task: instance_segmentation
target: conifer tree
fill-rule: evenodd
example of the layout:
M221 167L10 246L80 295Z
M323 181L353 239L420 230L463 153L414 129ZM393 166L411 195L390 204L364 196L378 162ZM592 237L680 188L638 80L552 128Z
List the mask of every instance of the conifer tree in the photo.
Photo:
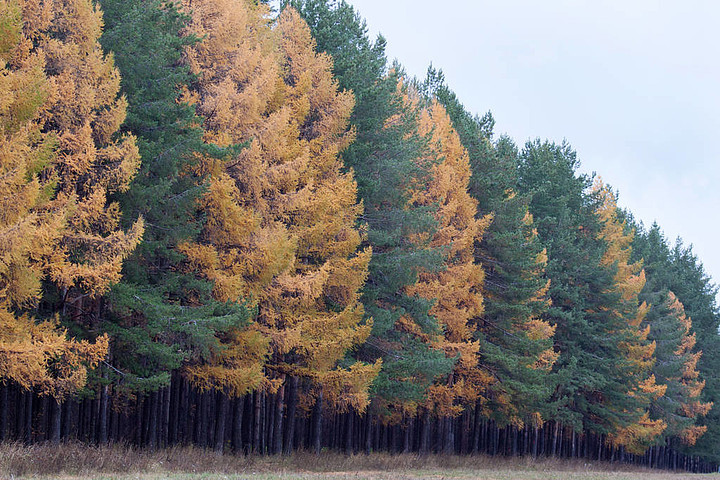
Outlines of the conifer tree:
M119 273L113 268L136 242L142 228L140 223L128 236L121 231L111 232L111 238L98 237L88 228L92 215L105 209L105 188L101 187L88 198L80 188L72 188L62 165L80 160L88 169L97 161L93 138L87 138L86 151L71 144L83 135L74 136L58 116L72 101L84 106L82 99L62 97L72 89L67 85L79 80L72 67L77 59L71 56L82 48L87 61L99 58L101 53L92 33L81 28L76 37L63 35L74 14L93 12L89 4L59 5L55 9L32 2L3 1L0 5L2 40L0 47L0 92L0 141L2 146L0 156L0 302L0 378L12 380L25 389L37 387L40 393L49 394L60 400L84 386L88 367L95 367L107 352L107 337L101 336L95 344L67 339L66 329L58 328L56 317L38 323L31 317L41 297L41 281L45 279L72 284L81 277L91 293L103 290ZM82 93L94 98L106 94L112 104L117 92L101 80L97 85L83 85ZM121 183L128 180L109 164L102 174L107 185L113 176ZM128 159L116 158L132 174L133 150L132 141L127 141ZM100 182L91 172L83 171L83 183ZM108 129L106 117L99 113L92 118ZM111 146L100 153L116 154L124 148ZM92 126L85 123L85 133L93 134ZM126 240L126 244L112 245L115 239ZM114 209L111 205L106 213L112 218ZM81 117L71 120L82 122L89 119ZM122 116L121 102L116 114ZM82 160L73 156L79 150ZM67 56L56 56L64 49ZM87 32L89 37L79 41ZM111 71L112 63L105 64Z
M478 203L478 216L492 214L493 218L481 240L475 246L475 261L483 266L485 273L483 292L485 312L476 319L481 358L479 364L498 380L489 385L480 405L482 413L502 425L511 422L518 425L528 420L536 422L548 413L544 407L553 387L552 376L548 373L557 356L552 343L554 328L542 318L549 305L547 294L549 282L545 276L547 254L537 235L532 217L528 210L529 196L516 193L518 150L509 138L503 137L493 143L494 120L489 113L481 117L471 115L445 83L442 72L431 67L422 88L444 105L461 140L469 155L472 172L469 185L470 194Z
M153 390L167 384L170 373L186 363L198 362L216 350L218 333L247 322L248 313L242 305L217 302L210 294L212 286L192 272L181 272L183 257L177 248L180 243L196 237L200 229L202 215L196 212L196 205L207 179L191 174L200 153L222 156L228 152L203 143L203 132L193 106L178 99L195 79L181 61L185 47L197 42L196 38L181 34L190 18L179 13L175 6L159 2L102 0L105 28L101 41L105 49L112 52L122 75L122 90L129 103L128 116L121 130L136 136L142 160L140 170L127 191L119 199L126 224L141 215L146 221L146 230L141 244L124 264L124 279L110 293L111 320L103 327L112 334L112 364L122 373L122 389Z
M409 103L404 91L407 87L399 82L400 67L389 68L385 55L385 40L381 37L370 41L365 23L350 4L323 0L290 1L308 23L320 49L333 56L333 72L341 88L354 91L356 103L350 120L356 131L356 138L343 155L346 164L353 168L358 182L358 192L365 209L362 219L367 225L367 243L374 251L369 267L369 275L362 297L366 315L373 318L373 331L358 353L358 358L368 361L383 358L383 368L374 385L374 413L380 413L384 421L398 421L404 413L412 415L427 396L427 390L436 378L445 378L455 362L433 347L428 339L440 333L437 319L429 313L432 301L408 293L407 287L417 284L417 272L421 267L427 272L441 268L443 252L428 245L437 225L433 215L437 206L420 205L412 201L412 187L427 184L429 171L421 160L426 140L417 134L420 105Z
M654 223L648 231L636 226L636 234L633 241L633 253L636 258L642 258L647 276L647 282L640 297L651 306L646 318L646 323L650 328L650 336L658 345L656 352L657 361L653 370L659 382L668 386L666 393L652 404L652 412L654 416L665 420L669 426L663 437L670 437L670 444L712 458L714 454L708 450L716 435L713 403L714 398L706 391L708 381L713 382L714 374L703 370L705 352L697 346L696 339L699 332L679 297L672 289L678 289L695 308L695 312L706 319L713 319L712 308L714 301L711 288L695 260L690 261L691 268L679 268L675 255L683 247L670 248L658 225ZM714 337L710 335L705 337L712 343Z
M669 425L664 435L678 438L686 445L692 446L707 431L707 426L697 424L699 417L706 415L710 410L713 404L700 401L700 395L706 382L698 378L697 364L703 352L695 351L695 334L689 334L692 324L691 319L685 314L683 306L672 292L667 292L666 296L656 295L658 303L653 306L648 314L647 322L651 328L650 337L657 343L656 356L657 360L654 371L659 383L667 386L667 392L653 403L653 413Z
M356 202L356 186L351 172L343 172L339 154L353 138L346 125L354 100L349 92L337 92L328 55L314 53L314 43L307 27L293 9L284 10L275 29L270 29L266 6L247 2L207 1L193 4L192 32L207 39L187 51L192 71L201 76L194 94L206 131L206 139L222 146L249 142L249 146L227 162L206 161L201 164L213 177L201 203L208 217L199 242L186 244L184 250L191 264L215 282L215 297L221 301L251 296L259 309L254 325L225 339L227 348L216 363L191 371L198 386L224 386L237 395L257 387L275 391L287 375L309 377L329 403L339 409L364 409L368 402L367 389L380 366L355 363L345 368L337 367L347 350L366 339L371 323L361 324L363 309L357 298L366 275L371 250L356 252L362 236L354 224L363 207ZM239 382L226 375L234 371Z
M667 425L663 419L650 419L648 410L650 403L663 395L668 386L656 383L656 377L650 372L655 362L654 353L656 343L647 341L650 327L642 324L648 309L647 303L639 304L639 295L645 284L645 274L642 268L642 262L631 262L633 231L627 231L626 224L618 218L618 209L614 193L597 179L592 192L598 196L599 205L596 212L602 224L600 235L606 246L606 250L601 261L602 266L611 267L615 270L612 288L619 296L613 306L605 310L606 315L619 317L627 323L621 328L626 337L619 345L623 356L618 363L618 376L626 378L629 386L628 395L639 401L636 409L637 419L626 425L622 425L608 437L613 443L626 446L629 452L642 453L663 432Z
M546 319L556 326L555 344L560 353L555 368L559 380L549 406L551 418L558 424L598 435L612 434L640 420L647 402L641 395L631 395L634 365L626 360L628 342L638 341L628 330L628 317L614 311L622 306L622 292L615 283L619 263L607 263L608 245L603 237L605 224L597 214L601 198L589 191L590 183L586 176L574 174L578 164L575 152L566 144L559 145L529 141L520 157L519 192L531 194L530 211L535 220L540 238L548 250L547 274L551 280L549 294L552 301Z
M421 205L438 205L436 216L438 227L431 240L431 247L444 249L445 267L439 272L420 271L419 283L408 288L409 292L435 302L429 313L437 318L444 334L434 340L435 348L444 351L448 358L455 358L457 363L449 377L438 382L430 389L427 401L429 409L442 417L457 416L466 404L476 402L478 395L495 379L477 366L479 345L474 338L473 319L483 313L482 287L484 274L481 266L474 261L474 249L491 217L476 219L476 203L469 195L467 189L470 176L470 167L467 153L454 130L444 108L434 99L421 113L418 132L429 139L426 155L432 165L427 189L415 192L415 202Z

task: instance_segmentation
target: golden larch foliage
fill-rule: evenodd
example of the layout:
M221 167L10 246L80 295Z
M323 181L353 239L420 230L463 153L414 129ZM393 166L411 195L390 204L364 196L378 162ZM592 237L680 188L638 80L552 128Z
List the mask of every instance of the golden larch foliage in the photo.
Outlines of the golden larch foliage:
M634 367L628 395L646 399L646 403L663 395L667 389L667 385L657 385L655 376L650 373L654 362L655 342L648 342L649 327L642 328L641 324L648 310L648 306L639 302L639 295L645 284L645 277L641 262L630 263L633 232L626 232L626 224L618 218L618 210L615 195L598 178L593 188L594 193L600 196L601 203L596 212L602 226L600 237L608 247L601 261L602 265L616 268L613 284L613 291L619 294L620 300L615 311L608 311L607 315L615 315L625 320L626 324L623 328L626 340L619 345L627 363ZM607 438L613 443L626 446L630 452L641 453L668 427L663 419L651 420L647 411L641 410L636 412L638 419L629 425L619 427Z
M366 408L368 386L380 365L357 365L347 369L335 368L347 350L368 338L371 324L361 324L363 313L358 294L366 278L371 250L357 252L362 236L354 224L362 212L352 172L344 172L339 153L354 139L347 122L355 101L349 92L340 92L331 74L332 62L326 54L318 54L307 26L293 9L286 9L271 29L267 6L248 1L205 0L192 2L191 33L206 37L202 43L187 50L187 59L194 73L201 75L197 90L187 94L204 118L207 141L225 146L246 145L238 154L224 161L204 158L199 166L211 174L211 183L200 205L208 220L198 242L182 246L190 265L215 282L215 297L222 300L250 299L259 311L251 330L266 340L264 353L258 350L252 358L242 355L242 334L222 340L228 347L211 366L194 366L190 377L226 389L223 369L254 369L261 373L254 384L231 390L238 395L254 388L277 389L276 380L287 374L306 376L325 389L324 398L339 408Z
M430 179L426 189L414 191L413 198L418 205L438 205L436 216L438 227L429 245L444 249L445 269L438 272L420 272L418 282L408 288L408 294L436 300L430 312L436 317L445 334L433 339L434 348L443 350L448 357L457 357L457 362L453 372L443 383L430 387L426 408L442 416L453 416L462 412L463 404L474 402L480 392L494 379L478 367L479 343L473 338L474 331L471 320L483 313L482 287L484 278L482 266L474 262L474 247L492 218L476 219L477 203L468 192L470 173L469 157L452 125L449 117L440 103L434 100L420 113L418 133L430 141L426 160L431 166ZM413 102L414 91L409 90L409 102Z
M96 274L99 279L88 286L91 292L101 291L120 274L120 259L136 244L139 234L124 245L114 245L104 236L93 237L91 231L78 229L83 214L98 204L105 211L104 187L86 197L70 186L77 178L69 177L62 164L72 161L73 154L67 147L72 128L66 122L83 123L83 115L95 107L74 110L68 114L61 113L75 98L65 98L67 83L79 82L88 96L117 96L117 86L114 80L109 84L85 71L75 76L66 66L73 63L72 52L88 58L93 51L102 57L97 40L99 31L90 20L100 18L89 2L41 2L0 0L0 135L0 379L13 381L22 387L62 399L85 385L87 372L106 356L109 337L101 336L95 344L68 339L65 330L58 327L56 321L37 322L23 312L33 307L39 298L41 279L67 275L69 287L77 277L67 273L67 269L82 270L84 282ZM91 114L103 131L84 125L86 131L97 134L97 143L108 142L112 123L101 113ZM97 166L90 157L99 150L95 139L90 139L81 157L89 162L82 175L87 182L92 181L92 168ZM69 259L90 245L103 266ZM106 209L116 215L101 233L127 240L122 232L111 231L117 222L116 206ZM85 21L87 12L92 12L87 31L73 21ZM108 251L121 253L110 260L113 269L107 269ZM103 174L117 174L108 166ZM129 163L138 160L130 154Z

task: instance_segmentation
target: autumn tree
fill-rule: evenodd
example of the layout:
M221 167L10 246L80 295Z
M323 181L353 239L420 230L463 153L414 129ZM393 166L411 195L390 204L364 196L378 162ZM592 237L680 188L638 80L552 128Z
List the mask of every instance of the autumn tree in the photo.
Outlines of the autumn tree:
M5 1L0 4L3 31L2 58L2 195L3 201L0 282L3 330L2 347L2 377L62 400L85 384L88 368L96 366L107 354L108 338L100 335L95 344L68 339L66 329L57 327L57 314L69 313L74 321L67 324L90 337L99 336L97 312L99 295L120 278L121 262L138 243L143 228L141 219L132 224L127 232L119 227L119 206L109 201L107 195L125 190L136 170L138 157L133 137L116 140L112 137L125 116L125 101L117 97L119 77L110 58L104 56L98 41L102 22L100 12L90 2L74 1L55 3ZM51 439L59 440L60 415L54 407ZM58 287L59 297L41 296L41 282L46 282L46 292ZM32 314L50 317L47 321L33 321Z
M554 328L543 317L549 305L547 294L549 282L545 275L547 253L539 238L528 206L530 198L517 192L517 176L518 152L514 143L506 136L493 140L494 121L490 112L481 117L469 113L445 82L442 72L430 67L422 88L429 95L433 95L443 104L462 143L468 153L472 173L469 184L469 192L478 203L478 218L492 213L492 219L480 241L475 244L475 261L483 266L485 277L483 284L484 312L475 319L478 339L480 343L480 366L498 380L489 385L478 406L478 412L502 425L509 423L520 425L529 420L537 426L547 414L546 404L553 387L553 376L549 373L558 354L553 349Z
M697 274L697 262L692 269L678 268L675 253L681 249L671 249L657 224L653 224L648 230L635 224L636 234L633 241L633 255L643 259L647 280L640 297L651 306L644 321L650 329L649 337L658 344L655 353L657 360L653 370L659 382L667 386L665 394L653 402L651 412L655 418L663 419L669 425L662 438L669 438L670 444L691 452L703 452L707 447L706 435L714 436L714 422L701 418L714 412L713 404L703 394L708 379L715 378L700 370L705 352L697 347L697 334L692 321L683 304L670 288L678 288L695 307L697 313L707 319L712 318L705 309L711 302L709 297L695 292L703 278ZM686 281L693 277L699 281L692 289L687 287Z
M482 287L484 275L481 265L475 263L474 249L491 218L476 218L476 204L467 191L470 174L469 159L443 107L433 98L421 112L418 132L428 138L427 157L431 160L430 179L426 189L416 191L413 200L420 205L438 205L436 216L438 227L431 240L431 246L444 249L444 268L437 272L420 270L418 284L408 287L410 293L435 301L430 313L436 317L443 333L431 339L434 347L456 361L453 371L445 378L439 379L430 389L424 406L436 415L447 419L459 415L466 405L474 403L494 378L478 366L479 344L474 335L473 319L483 313ZM451 423L446 420L444 446L449 452L454 449Z
M435 379L447 376L455 361L433 346L428 339L441 333L436 317L429 314L433 301L409 293L408 287L417 284L419 268L427 272L442 268L442 249L430 247L430 242L437 225L435 215L437 205L421 205L413 200L413 190L427 184L430 178L428 165L422 161L427 140L417 132L421 106L416 102L409 102L406 93L407 86L400 82L401 71L397 64L391 69L385 55L385 40L381 37L371 41L365 23L349 3L318 0L289 1L308 22L319 49L333 56L333 72L341 88L354 91L356 102L350 121L356 132L356 139L343 154L344 162L353 168L358 184L358 193L364 204L363 220L367 227L366 242L373 250L368 279L363 290L362 302L367 316L373 318L372 334L356 354L357 358L367 361L382 359L383 367L374 384L373 413L383 421L393 423L414 415Z
M171 373L185 364L201 361L217 350L217 333L246 323L248 314L243 305L218 302L211 297L212 285L194 272L183 272L181 266L184 259L177 246L198 236L203 218L196 210L197 201L203 193L207 179L191 173L200 154L221 157L229 152L203 142L203 132L193 106L178 99L195 79L181 60L186 47L197 42L197 38L181 34L190 18L178 11L176 6L157 2L103 0L105 28L101 40L105 49L112 52L122 76L121 88L128 101L128 116L120 129L137 137L141 161L140 170L127 191L118 197L123 213L124 224L129 225L140 215L146 220L146 230L142 242L123 265L123 281L114 287L108 296L110 313L104 327L112 336L111 376L116 377L118 391L140 392L153 391L168 385Z
M363 313L358 292L366 277L370 251L356 252L362 236L354 225L363 208L356 202L356 186L351 172L343 172L339 154L353 138L346 125L354 100L349 92L339 92L330 72L331 62L327 55L317 54L308 28L291 8L284 11L274 29L270 29L267 6L247 2L208 1L194 4L190 30L205 41L188 49L187 56L192 72L200 76L192 95L204 120L207 140L222 146L248 142L248 146L226 162L204 159L200 166L212 175L209 189L199 202L208 218L198 242L189 242L183 247L191 265L215 283L214 294L219 301L251 297L259 312L249 329L237 330L222 339L227 349L213 363L189 370L198 386L224 388L236 396L258 388L273 392L281 386L286 375L308 378L318 389L314 391L337 409L364 409L368 401L367 390L380 365L353 364L339 369L338 364L348 349L367 338L371 324L360 324Z

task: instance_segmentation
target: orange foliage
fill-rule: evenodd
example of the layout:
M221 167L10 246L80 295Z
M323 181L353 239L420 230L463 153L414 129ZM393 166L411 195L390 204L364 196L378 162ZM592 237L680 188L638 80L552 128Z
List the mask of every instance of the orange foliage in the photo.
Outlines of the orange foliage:
M121 260L136 245L142 231L141 221L127 234L117 229L119 213L115 205L107 205L106 191L127 186L138 160L133 141L129 139L119 145L106 145L124 117L124 101L116 99L119 83L111 61L103 58L97 41L100 31L100 17L89 2L80 1L61 3L26 1L1 1L0 21L9 27L0 43L0 379L9 379L24 387L62 399L85 385L87 371L104 358L108 348L108 336L101 336L95 344L70 340L55 321L37 322L19 311L34 306L40 295L40 280L49 277L66 287L82 283L90 293L99 293L119 278Z
M371 251L357 252L362 236L354 224L363 207L356 201L356 185L351 172L344 172L339 153L354 139L346 125L355 101L349 92L339 92L331 73L332 62L326 54L317 54L308 28L293 9L285 9L274 29L269 25L268 7L249 1L208 0L192 3L191 32L206 38L186 52L192 71L201 75L197 90L187 94L204 118L207 141L226 146L247 144L239 153L223 162L204 158L199 165L213 178L199 206L208 219L198 242L181 246L190 266L214 282L216 298L223 300L250 299L259 311L252 329L266 340L264 353L243 358L238 337L222 339L227 346L212 366L198 366L188 370L196 383L227 387L217 372L223 369L255 369L260 380L232 387L237 394L269 384L269 379L288 374L308 376L327 389L325 397L338 407L364 408L363 394L378 367L358 365L345 370L335 368L348 349L367 339L371 324L360 324L363 314L358 293L366 278Z
M476 219L477 203L467 192L470 175L469 158L443 106L434 100L420 113L418 133L428 139L429 145L425 161L432 165L427 188L415 190L413 198L418 205L438 205L436 216L438 227L430 243L431 247L445 248L445 269L439 272L420 272L419 281L408 289L408 293L435 300L435 304L430 311L438 320L445 334L433 339L434 348L443 350L448 357L457 357L457 362L454 371L444 383L430 388L426 407L442 416L454 416L462 412L462 404L473 402L487 385L494 381L490 375L478 368L479 343L473 338L472 319L483 313L482 285L484 278L483 268L474 262L474 247L492 218ZM407 102L418 102L410 91Z

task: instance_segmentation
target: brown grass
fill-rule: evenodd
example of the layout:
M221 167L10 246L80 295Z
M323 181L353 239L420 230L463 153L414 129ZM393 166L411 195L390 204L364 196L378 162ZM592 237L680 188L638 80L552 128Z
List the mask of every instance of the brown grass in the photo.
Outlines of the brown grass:
M408 480L452 478L463 479L524 479L531 480L608 479L619 480L640 478L658 480L691 478L695 479L708 478L720 479L717 475L703 476L654 471L627 465L548 459L431 455L427 456L378 454L349 456L333 453L324 453L320 456L300 452L288 457L272 457L220 455L193 447L177 447L155 452L118 445L99 448L82 444L44 445L27 446L15 443L0 444L0 479L35 478L76 479L149 479L158 480L168 478L175 480L246 479L268 480L281 479L361 479Z

